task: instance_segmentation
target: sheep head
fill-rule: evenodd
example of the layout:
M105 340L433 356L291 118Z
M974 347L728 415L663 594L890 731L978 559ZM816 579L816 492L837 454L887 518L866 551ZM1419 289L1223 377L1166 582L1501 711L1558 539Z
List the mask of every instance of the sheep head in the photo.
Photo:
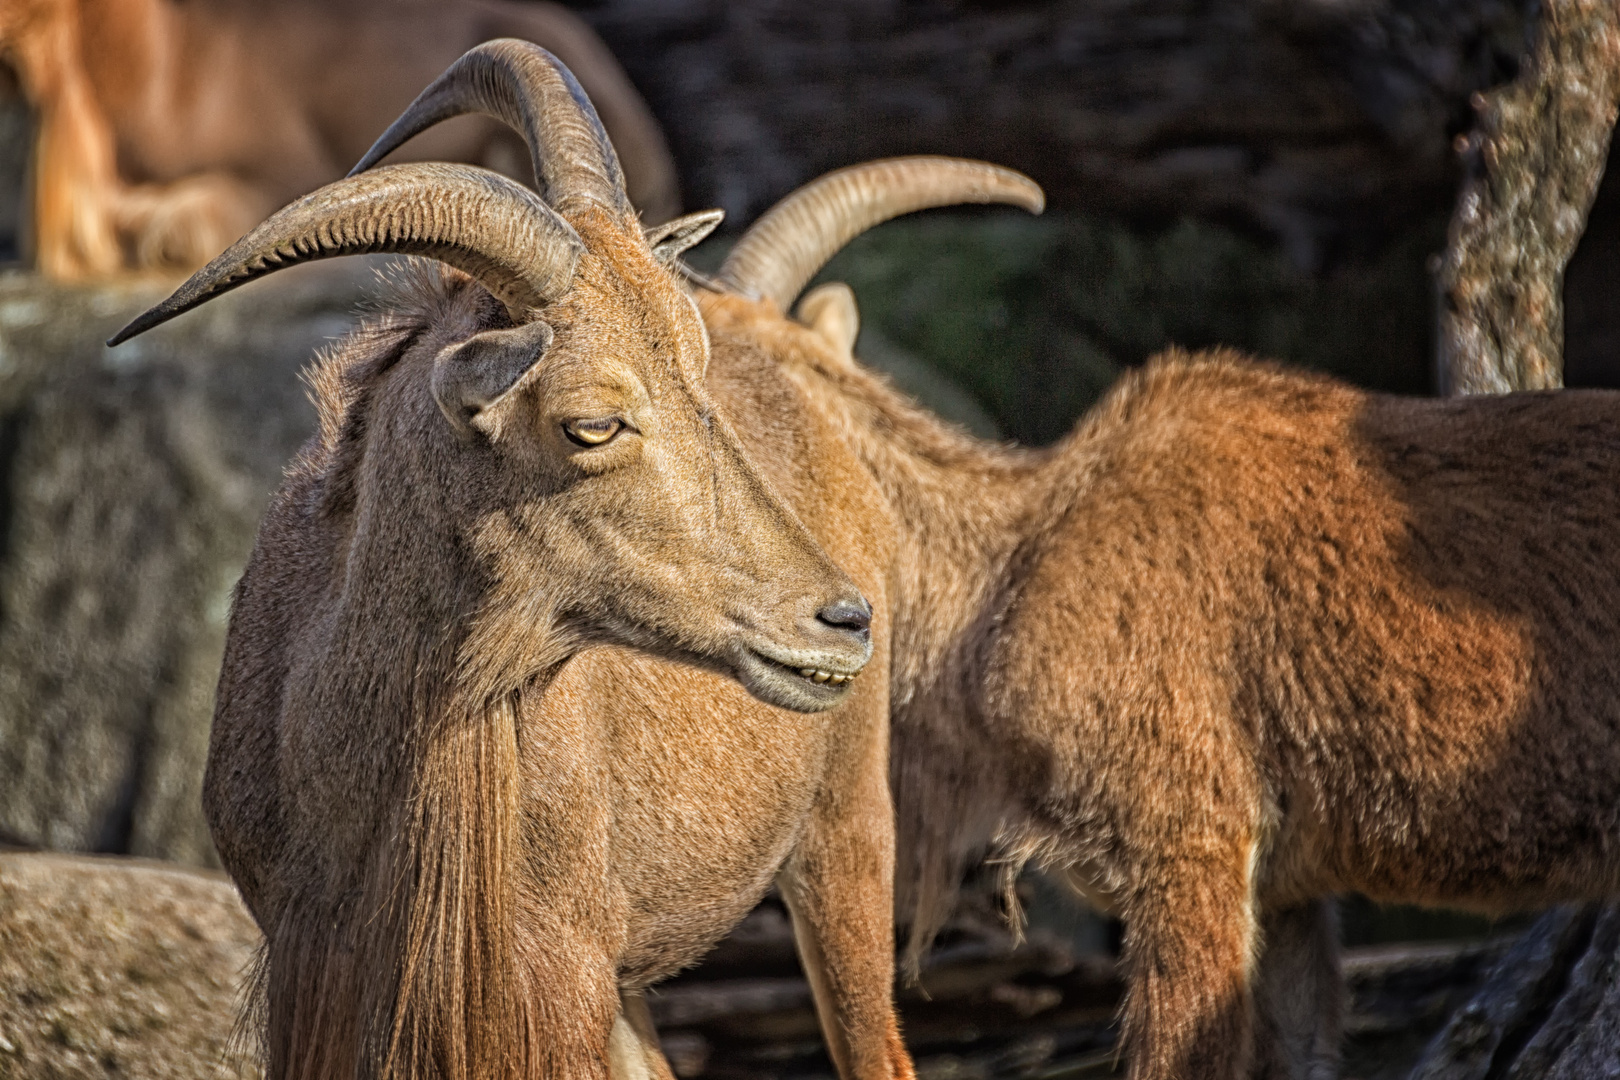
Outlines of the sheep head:
M475 597L461 668L481 695L499 694L592 641L623 644L726 671L766 702L807 712L831 707L870 657L870 607L752 467L704 386L709 344L698 311L665 264L719 221L713 214L681 219L644 236L629 205L611 145L577 83L556 58L528 43L495 41L468 53L444 78L471 77L525 126L550 201L498 175L469 166L425 164L380 168L332 184L281 210L112 339L113 345L239 285L294 263L346 254L392 252L428 256L471 275L490 295L473 317L421 329L378 371L364 423L355 426L355 489L372 501L370 514L404 551L435 551L445 575L462 574ZM424 547L412 530L441 539Z

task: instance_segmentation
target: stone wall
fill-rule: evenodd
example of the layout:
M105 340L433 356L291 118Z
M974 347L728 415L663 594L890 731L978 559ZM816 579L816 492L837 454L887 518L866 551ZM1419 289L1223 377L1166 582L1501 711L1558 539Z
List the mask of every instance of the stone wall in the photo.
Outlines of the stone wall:
M198 809L202 768L230 594L282 465L314 424L297 375L315 348L350 327L370 273L353 263L304 268L240 291L115 350L102 340L166 291L159 287L58 288L16 271L0 276L0 771L0 838L60 850L125 852L201 864L215 858Z
M0 854L0 1080L98 1080L115 1075L149 1080L248 1080L262 1076L251 1028L236 1036L236 1010L261 936L224 874L192 871L154 863L41 854Z

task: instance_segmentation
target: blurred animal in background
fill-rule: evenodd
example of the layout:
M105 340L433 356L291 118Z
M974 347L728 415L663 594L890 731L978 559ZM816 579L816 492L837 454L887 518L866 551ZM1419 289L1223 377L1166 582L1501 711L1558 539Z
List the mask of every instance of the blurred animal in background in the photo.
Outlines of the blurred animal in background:
M798 309L833 348L779 354L880 484L901 532L893 589L893 763L900 859L896 882L919 950L948 912L966 865L993 851L1011 873L1036 858L1124 923L1124 1042L1133 1079L1337 1076L1342 990L1332 893L1497 913L1620 892L1620 486L1620 393L1571 391L1435 400L1393 398L1223 352L1165 354L1128 376L1057 446L1032 451L973 440L919 409L852 359L858 315L848 287L822 285ZM980 163L905 158L836 172L787 197L737 242L719 276L725 286L784 311L831 255L870 225L916 208L989 198L1037 208L1039 192L1001 182ZM716 349L748 330L709 320Z
M630 198L651 225L680 212L675 167L657 123L607 48L579 18L556 4L503 0L0 0L0 56L13 66L37 117L33 185L32 249L39 270L58 281L91 280L129 271L190 272L285 202L341 176L421 87L473 44L499 36L530 40L549 48L567 63L596 103L623 162ZM430 134L404 152L409 158L483 163L527 181L527 156L511 132L484 118L469 118Z
M406 298L319 363L310 378L322 422L272 503L234 602L212 736L204 803L220 855L265 934L270 1077L605 1077L669 1076L636 991L694 961L779 881L791 910L833 1057L845 1077L902 1080L912 1074L893 1013L892 821L887 788L886 568L893 536L874 482L767 355L746 348L713 355L697 309L669 267L720 220L712 211L642 231L603 128L566 68L534 45L500 40L472 50L423 93L360 167L444 117L481 110L524 132L545 197L472 165L405 164L358 172L281 210L114 339L126 339L244 282L297 262L361 252L415 252L464 270L422 274ZM776 315L777 332L822 349L818 336Z

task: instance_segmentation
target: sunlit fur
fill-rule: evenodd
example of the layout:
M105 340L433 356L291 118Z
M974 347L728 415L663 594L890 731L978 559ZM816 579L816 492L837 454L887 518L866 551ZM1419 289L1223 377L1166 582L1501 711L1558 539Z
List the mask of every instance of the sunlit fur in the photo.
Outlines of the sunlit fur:
M1132 1078L1330 1077L1337 1068L1340 983L1329 895L1354 890L1377 899L1497 912L1616 891L1620 821L1620 395L1592 390L1453 400L1399 400L1223 352L1164 354L1126 376L1061 444L1036 451L975 441L920 410L847 356L853 313L811 311L843 360L804 350L779 353L820 412L834 421L884 492L901 537L892 579L893 763L900 855L896 886L920 950L949 908L964 867L987 853L1045 863L1125 921L1125 1039ZM710 320L715 341L759 333L751 324Z
M847 1077L910 1077L893 1010L892 815L888 798L888 579L895 540L876 483L767 356L741 343L708 351L696 311L635 234L588 210L572 220L587 244L570 291L542 313L556 337L530 375L474 426L490 438L459 439L429 393L430 371L443 346L505 322L501 306L461 274L435 270L310 374L321 425L273 501L234 603L206 781L205 806L221 856L264 932L269 1076L279 1078L605 1077L621 990L636 991L694 961L778 880L789 903L836 1060ZM748 610L759 627L814 637L799 600L846 591L851 578L875 609L873 657L840 706L818 714L771 708L722 675L726 609ZM631 415L646 437L639 458L605 479L568 473L555 403L601 381L644 385L651 405ZM821 550L839 549L841 573Z
M673 163L656 123L620 67L584 22L559 5L508 0L5 0L0 5L0 58L13 65L38 116L32 239L37 265L58 281L102 278L124 271L189 271L207 261L276 208L345 173L414 94L465 49L483 40L510 35L543 44L567 63L590 94L621 155L631 197L653 222L680 211ZM468 118L414 140L399 159L475 161L526 174L527 153L512 133L487 120Z

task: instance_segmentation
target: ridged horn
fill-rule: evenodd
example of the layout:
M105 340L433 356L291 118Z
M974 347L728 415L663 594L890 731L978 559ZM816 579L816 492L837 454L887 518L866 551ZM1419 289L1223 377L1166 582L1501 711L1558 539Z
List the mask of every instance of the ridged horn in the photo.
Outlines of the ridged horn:
M520 133L529 147L535 174L549 203L566 214L585 202L593 202L623 214L630 208L618 157L594 108L575 77L559 59L541 47L509 37L486 42L466 52L422 93L373 145L348 175L361 174L415 135L444 120L467 113L481 113L499 119Z
M892 218L923 209L963 203L1004 203L1019 206L1036 215L1044 209L1044 193L1036 183L1019 172L978 161L936 156L917 156L879 160L834 171L790 193L751 226L730 252L719 273L719 281L736 291L774 301L784 312L817 272L843 247L862 232Z
M330 184L280 210L191 277L166 300L136 318L107 342L113 346L256 278L299 263L353 254L396 253L426 256L468 272L495 295L519 323L567 289L584 245L573 228L529 189L498 174L474 166L433 163L397 165Z

